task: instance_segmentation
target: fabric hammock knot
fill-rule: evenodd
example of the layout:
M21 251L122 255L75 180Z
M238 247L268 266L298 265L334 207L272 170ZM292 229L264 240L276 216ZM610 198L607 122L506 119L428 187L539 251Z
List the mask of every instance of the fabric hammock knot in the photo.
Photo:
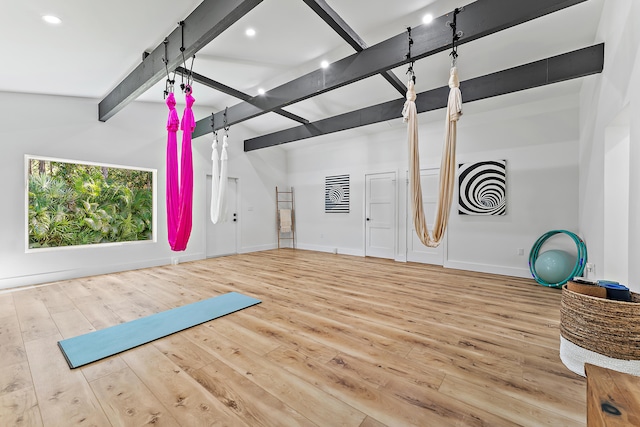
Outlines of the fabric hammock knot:
M185 96L186 106L183 115L182 121L180 125L180 129L191 133L194 131L196 123L192 107L195 101L194 97L192 95L192 91L188 90Z
M448 107L449 117L451 121L458 121L462 113L462 97L461 92L459 88L460 84L456 67L452 67L450 71L450 75L449 82L450 91L448 99Z
M448 84L450 88L459 88L460 85L458 76L457 71L457 67L452 67L450 70L450 75L449 82Z
M166 99L166 104L169 109L169 115L167 121L167 131L173 132L177 132L180 122L175 106L176 106L176 101L173 92L171 92Z
M228 151L227 153L228 145L228 135L225 134L223 138L223 143L221 155L221 160L228 160Z
M214 139L212 145L212 151L211 160L215 161L219 160L218 155L218 150L217 152L219 145L217 135L217 133L214 133Z
M403 123L407 123L411 114L410 110L412 106L415 110L415 101L417 97L415 90L415 84L411 78L408 83L408 88L406 96L407 101L405 102L402 113L403 117Z

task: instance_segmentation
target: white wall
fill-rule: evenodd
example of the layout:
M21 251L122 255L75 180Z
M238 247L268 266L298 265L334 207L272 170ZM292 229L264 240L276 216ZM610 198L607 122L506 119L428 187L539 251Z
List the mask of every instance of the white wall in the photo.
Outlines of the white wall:
M580 107L580 229L587 243L590 261L595 264L595 278L605 278L604 264L605 254L605 209L616 209L620 206L604 206L604 189L605 135L614 127L625 125L629 128L630 146L629 201L628 208L629 228L628 247L622 242L618 246L616 256L627 258L628 268L628 286L633 290L640 292L640 242L640 224L637 219L640 215L640 170L634 166L640 161L640 122L634 119L640 116L640 34L637 30L637 24L640 20L640 2L633 0L618 0L605 2L596 42L605 41L605 61L603 73L586 81L581 92ZM628 108L627 124L619 122L620 113ZM610 280L623 280L623 277L605 277Z
M0 133L3 145L0 168L4 186L0 223L3 244L0 250L0 288L168 263L174 255L167 246L164 210L164 156L166 107L162 104L133 103L104 124L97 121L97 100L11 93L2 93L0 108ZM640 21L640 2L629 0L606 1L597 41L606 41L604 73L585 78L578 101L575 96L556 97L552 86L467 104L459 128L458 162L494 159L507 159L507 215L503 217L462 217L453 212L447 238L446 266L474 270L528 276L527 255L532 243L546 230L561 228L577 231L585 240L598 277L604 267L604 156L605 134L626 107L629 118L640 117L640 34L633 25ZM396 120L353 131L338 133L291 145L285 154L279 146L243 154L242 140L255 135L242 126L231 128L229 175L240 179L241 252L275 247L275 185L295 187L298 247L364 255L364 178L367 173L394 171L398 174L398 219L396 260L404 260L406 248L406 184L407 152L404 125ZM24 253L24 158L26 154L153 168L158 169L158 243L70 250L42 253ZM640 291L640 243L640 169L632 167L640 161L640 122L630 119L629 244L619 252L628 259L630 288ZM351 212L345 215L323 213L324 176L347 173L351 175ZM423 168L438 166L443 127L441 111L420 114ZM203 257L205 206L196 198L194 209L194 227L188 251L178 254L182 261ZM204 194L205 177L210 167L210 134L194 142L196 180L194 194ZM524 248L525 256L516 255L516 248ZM202 118L210 112L201 111L197 116Z
M599 269L604 277L610 277L622 283L628 283L628 256L620 256L619 247L624 248L624 252L628 252L629 238L629 159L630 147L629 126L628 121L626 126L608 127L605 133L604 168L604 225L604 259L603 268Z
M132 103L105 123L97 121L97 100L66 97L8 93L2 93L0 107L0 132L3 153L0 157L0 174L3 184L3 207L0 211L0 234L2 238L0 249L0 289L96 274L170 263L173 256L182 261L198 259L204 257L204 231L205 211L204 200L206 172L210 173L210 141L207 135L194 141L194 210L192 236L186 251L177 253L171 251L166 241L166 217L164 209L165 179L164 173L167 107L162 103ZM157 218L158 242L106 247L90 247L41 252L25 253L24 154L157 169L158 214ZM241 222L241 252L274 247L276 227L264 227L264 221L275 224L273 187L284 182L286 168L285 157L279 149L245 155L242 150L242 140L250 135L241 126L231 130L229 174L240 179L242 190L240 207L246 211L251 206L253 214L248 211ZM196 117L204 117L211 112L196 109Z
M578 95L554 97L554 88L550 86L498 98L468 104L459 125L457 163L496 159L507 159L507 215L502 217L481 217L459 216L454 202L446 243L445 266L449 267L511 275L530 277L527 255L535 240L546 231L559 228L577 231L578 219ZM335 246L340 253L364 255L364 176L368 173L396 171L399 177L397 260L406 260L406 217L407 195L406 185L408 158L405 126L399 120L373 125L362 130L329 135L296 145L287 152L289 183L296 188L298 247L331 252ZM421 168L439 167L444 127L444 110L420 114ZM333 174L351 174L351 210L349 214L325 214L323 209L324 177ZM524 256L516 255L518 247L524 249Z
M244 139L256 136L241 126L232 126L229 132L228 167L228 176L239 179L239 206L240 246L237 250L241 253L277 248L275 205L275 186L286 187L286 158L282 150L278 147L268 150L258 150L244 153ZM211 174L211 146L213 142L213 135L209 134L194 140L194 149L204 161L202 176L203 182L207 174ZM222 130L219 135L221 143ZM205 237L203 232L202 237L204 242ZM203 209L207 213L207 206Z

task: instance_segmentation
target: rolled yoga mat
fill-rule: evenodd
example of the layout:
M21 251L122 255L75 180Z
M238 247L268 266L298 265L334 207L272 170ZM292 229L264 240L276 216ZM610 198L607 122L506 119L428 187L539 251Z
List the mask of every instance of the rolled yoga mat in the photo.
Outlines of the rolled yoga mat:
M214 319L257 304L262 301L236 292L231 292L223 295L172 309L145 317L75 337L59 341L58 345L71 368L76 368L130 349Z

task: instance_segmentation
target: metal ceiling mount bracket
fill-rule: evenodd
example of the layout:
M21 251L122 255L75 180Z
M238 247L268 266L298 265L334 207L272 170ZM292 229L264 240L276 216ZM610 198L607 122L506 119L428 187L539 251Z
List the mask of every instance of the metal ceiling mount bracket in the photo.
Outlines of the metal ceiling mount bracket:
M204 0L189 16L184 19L185 24L183 28L177 28L167 37L168 57L167 67L173 71L182 61L182 53L178 48L182 43L182 30L184 29L184 56L192 56L263 1L261 0ZM163 58L165 51L163 41L128 75L111 91L100 102L98 106L98 117L102 122L107 120L155 84L162 80L166 73Z

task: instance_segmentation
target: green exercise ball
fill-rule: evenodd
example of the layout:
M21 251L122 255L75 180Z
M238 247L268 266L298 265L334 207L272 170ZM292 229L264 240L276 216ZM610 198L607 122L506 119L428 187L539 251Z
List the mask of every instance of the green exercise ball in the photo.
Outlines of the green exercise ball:
M570 276L574 268L576 261L576 256L561 250L549 250L539 254L535 264L535 271L539 278L548 283L554 284L559 283L571 278Z

